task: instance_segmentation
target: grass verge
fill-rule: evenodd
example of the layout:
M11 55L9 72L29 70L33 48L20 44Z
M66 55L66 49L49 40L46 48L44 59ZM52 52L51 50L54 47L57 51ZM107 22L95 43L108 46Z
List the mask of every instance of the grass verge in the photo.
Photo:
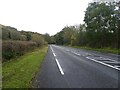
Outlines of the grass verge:
M71 46L71 47L83 49L89 50L93 50L101 52L107 53L120 54L120 50L111 48L107 47L109 48L94 48L88 47L76 46Z
M3 75L3 82L2 84L3 88L30 88L32 85L32 79L35 75L37 71L38 71L41 64L45 56L45 55L47 52L48 47L46 46L47 47L42 47L37 49L34 51L30 53L26 53L26 54L16 59L11 60L8 62L3 63L2 71Z

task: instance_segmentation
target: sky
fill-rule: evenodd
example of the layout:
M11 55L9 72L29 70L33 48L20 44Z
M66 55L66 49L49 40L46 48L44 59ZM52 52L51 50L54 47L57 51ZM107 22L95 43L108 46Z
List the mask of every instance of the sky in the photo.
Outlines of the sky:
M88 6L88 3L92 1L93 0L0 0L0 24L8 26L11 26L17 28L19 31L22 30L36 32L43 34L47 33L51 35L53 35L60 31L66 26L74 25L78 25L83 23L84 17L85 12L84 12Z

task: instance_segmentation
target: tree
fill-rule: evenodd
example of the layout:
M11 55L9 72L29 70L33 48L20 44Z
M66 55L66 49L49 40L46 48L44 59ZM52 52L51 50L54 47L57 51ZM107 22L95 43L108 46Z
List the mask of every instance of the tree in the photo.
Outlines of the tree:
M47 32L44 36L46 42L47 40L48 44L49 44L53 43L51 42L51 38L49 34Z
M29 32L25 31L22 30L20 33L23 35L24 35L28 38L25 40L29 41L33 38L32 37L33 32L27 31Z
M116 23L117 19L115 13L115 5L111 3L99 3L93 2L95 3L90 3L87 9L86 10L85 16L84 20L87 26L86 30L89 43L90 46L95 47L106 47L110 46L113 41L114 40L115 40L114 34L117 28L116 27Z
M76 43L76 38L73 34L71 37L71 46L75 45Z
M8 39L15 40L20 40L20 36L21 36L19 31L16 30L18 29L8 26L2 26L2 39L5 40L10 40Z
M25 41L27 40L27 36L25 35L21 35L21 36L20 40Z
M86 28L85 24L80 24L78 28L78 35L75 37L77 37L78 45L82 46L86 46L87 45L87 41Z
M42 35L40 35L36 33L37 34L32 34L32 41L36 42L38 47L44 45L45 44L44 37L43 39Z
M65 27L61 30L63 31L64 43L68 45L71 44L71 37L74 37L75 32L76 30L75 26L70 26L68 27L69 26ZM72 39L73 42L73 38Z
M55 35L54 36L55 40L55 44L61 45L65 44L64 43L63 37L64 39L63 35L63 31L61 31Z

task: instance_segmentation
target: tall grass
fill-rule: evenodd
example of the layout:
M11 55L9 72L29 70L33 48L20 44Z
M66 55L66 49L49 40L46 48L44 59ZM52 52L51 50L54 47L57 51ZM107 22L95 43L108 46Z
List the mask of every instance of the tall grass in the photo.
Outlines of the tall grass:
M3 63L2 71L3 75L3 80L2 78L3 82L2 83L3 89L16 88L27 88L25 89L33 87L32 86L32 81L36 74L39 70L41 66L42 62L43 61L45 56L47 52L48 47L46 46L43 47L37 48L31 52L27 53L26 53L22 56L18 58L12 59L11 61Z

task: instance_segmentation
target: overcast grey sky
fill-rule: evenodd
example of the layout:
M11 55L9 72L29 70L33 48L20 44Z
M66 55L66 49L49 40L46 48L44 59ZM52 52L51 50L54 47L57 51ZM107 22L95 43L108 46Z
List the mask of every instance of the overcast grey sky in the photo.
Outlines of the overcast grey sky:
M11 26L12 26L18 29L19 30L31 31L41 33L41 34L48 33L51 35L53 35L62 30L63 27L67 25L77 25L81 23L83 23L84 16L84 12L86 9L88 5L88 3L92 1L93 0L0 0L0 12L1 10L0 17L0 24Z

